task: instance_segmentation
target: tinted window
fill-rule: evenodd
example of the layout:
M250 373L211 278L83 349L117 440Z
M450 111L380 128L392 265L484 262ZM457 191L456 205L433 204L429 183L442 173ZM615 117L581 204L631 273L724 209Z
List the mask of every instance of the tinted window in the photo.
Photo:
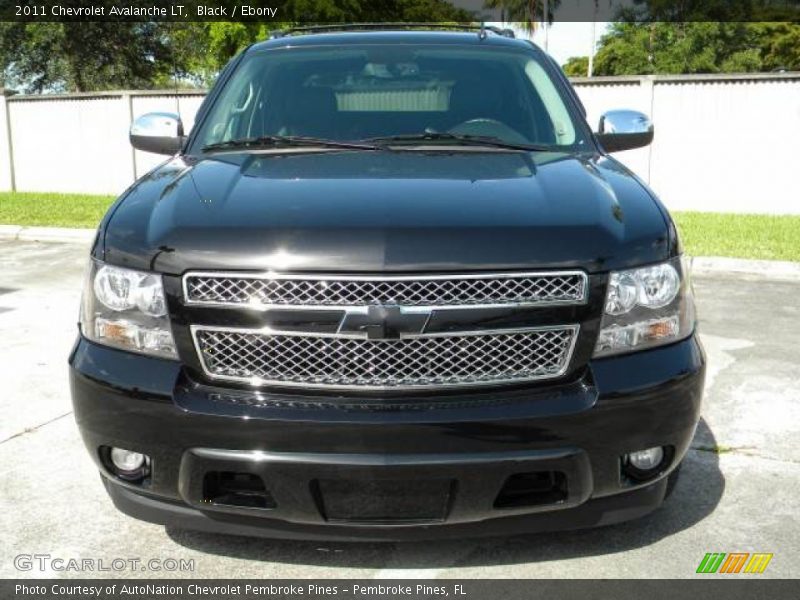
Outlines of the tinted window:
M247 56L227 84L203 124L194 147L231 140L269 135L298 135L340 140L360 140L375 137L416 134L427 131L493 136L505 141L565 147L583 144L581 133L554 82L533 53L517 50L455 46L382 45L378 46L295 48L263 51Z

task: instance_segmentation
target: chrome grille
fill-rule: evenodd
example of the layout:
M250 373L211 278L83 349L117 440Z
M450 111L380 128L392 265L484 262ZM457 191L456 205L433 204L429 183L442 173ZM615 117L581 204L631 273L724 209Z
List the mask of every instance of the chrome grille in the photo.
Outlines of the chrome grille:
M262 385L360 389L443 387L521 382L557 377L566 372L579 328L573 325L520 330L507 330L452 334L426 334L395 340L371 340L338 336L256 332L248 330L231 330L194 326L192 330L199 356L206 374L212 378Z
M190 273L184 277L184 294L188 303L223 306L322 308L388 305L447 307L471 307L489 305L524 305L577 304L585 301L587 290L587 276L578 270L569 272L431 276L412 277L408 276L380 277L350 276L254 275L214 273Z

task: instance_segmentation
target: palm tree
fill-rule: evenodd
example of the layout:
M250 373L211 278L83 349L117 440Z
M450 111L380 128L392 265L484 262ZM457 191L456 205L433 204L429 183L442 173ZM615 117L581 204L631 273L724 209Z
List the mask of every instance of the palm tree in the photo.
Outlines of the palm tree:
M561 0L486 0L485 4L486 8L497 8L501 9L504 16L504 20L510 22L518 22L527 33L531 34L535 32L540 23L544 22L549 23L553 23L553 15Z

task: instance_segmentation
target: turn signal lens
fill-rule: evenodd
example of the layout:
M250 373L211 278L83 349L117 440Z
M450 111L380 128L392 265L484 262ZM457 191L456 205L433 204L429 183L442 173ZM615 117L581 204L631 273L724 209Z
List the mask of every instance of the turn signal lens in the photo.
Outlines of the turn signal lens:
M171 333L163 329L149 328L142 327L132 322L124 320L109 320L98 317L95 322L95 329L96 339L104 341L109 344L138 351L144 353L156 354L170 356L175 355L176 351Z
M671 338L677 335L679 331L679 321L677 316L672 316L663 319L639 322L627 326L613 325L601 330L596 347L596 352L602 352L609 349L634 348L649 342L656 342L660 340Z

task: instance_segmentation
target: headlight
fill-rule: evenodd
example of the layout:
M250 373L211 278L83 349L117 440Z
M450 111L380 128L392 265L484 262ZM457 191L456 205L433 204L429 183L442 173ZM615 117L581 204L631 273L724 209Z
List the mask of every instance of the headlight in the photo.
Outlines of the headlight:
M671 261L637 269L610 273L604 313L594 355L600 357L634 351L675 342L691 335L695 325L695 313L692 292L687 269L679 258Z
M86 338L100 344L144 354L168 358L178 358L171 331L162 284L161 275L111 266L92 261L88 273L81 306L81 331Z

